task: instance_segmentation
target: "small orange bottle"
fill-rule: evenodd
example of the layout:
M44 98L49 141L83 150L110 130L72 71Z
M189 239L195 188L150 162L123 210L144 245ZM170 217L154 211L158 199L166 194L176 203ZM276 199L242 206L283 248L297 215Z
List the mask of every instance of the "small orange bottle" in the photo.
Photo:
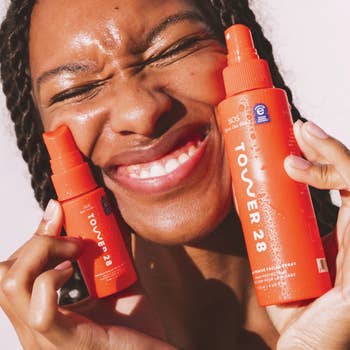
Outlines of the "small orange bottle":
M84 239L84 249L78 260L78 264L81 271L90 296L96 298L105 297L123 290L131 285L138 279L115 217L103 188L97 186L88 165L84 160L74 141L73 137L68 127L62 126L54 131L42 134L51 159L51 165L53 173L52 180L64 213L64 225L68 236L80 237Z
M317 298L331 288L331 282L308 187L304 184L292 180L286 173L283 166L284 160L289 154L301 155L294 137L290 109L285 91L273 87L270 70L266 61L259 58L255 49L250 31L245 25L233 25L224 32L228 50L228 66L224 69L223 74L227 98L218 105L218 119L224 138L232 176L234 198L241 221L254 283L259 303L264 306Z

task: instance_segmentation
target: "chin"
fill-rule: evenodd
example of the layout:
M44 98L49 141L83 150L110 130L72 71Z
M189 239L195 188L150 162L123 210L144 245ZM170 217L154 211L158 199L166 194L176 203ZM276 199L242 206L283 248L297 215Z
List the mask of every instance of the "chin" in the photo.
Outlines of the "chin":
M123 217L134 232L145 240L164 245L183 245L197 242L213 233L228 214L232 207L231 192L228 192L228 196L217 201L217 205L207 206L200 208L202 206L194 205L191 210L186 206L181 208L180 213L179 211L159 210L155 209L154 212L147 215L142 215L137 218L133 216L132 218L122 212ZM145 220L148 216L150 220ZM206 203L214 203L210 201Z

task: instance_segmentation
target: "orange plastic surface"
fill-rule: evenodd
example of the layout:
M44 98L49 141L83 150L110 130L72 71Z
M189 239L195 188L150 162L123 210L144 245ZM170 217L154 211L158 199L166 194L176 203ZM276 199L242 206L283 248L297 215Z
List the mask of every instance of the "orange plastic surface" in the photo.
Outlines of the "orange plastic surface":
M78 259L78 263L88 290L90 297L100 298L105 297L123 290L135 282L137 277L133 264L128 252L116 219L103 188L98 187L87 164L84 160L78 148L68 127L62 126L54 131L45 133L43 137L51 158L51 164L53 172L52 179L55 188L63 208L65 229L68 236L80 237L84 239L84 248L82 254Z
M49 132L43 134L43 138L51 158L51 167L53 172L52 181L56 190L59 200L64 201L75 197L92 190L97 187L97 186L90 169L88 165L84 160L78 148L68 127L64 125L53 131Z
M218 119L224 137L226 150L231 170L234 196L242 225L258 301L262 305L280 304L315 298L321 295L332 287L308 187L289 178L284 169L283 164L285 157L291 154L301 155L294 137L290 109L285 92L272 86L270 72L261 66L267 67L266 62L259 59L254 50L248 27L235 25L226 31L226 38L228 42L228 67L224 71L225 82L228 97L218 106ZM235 82L236 73L239 81ZM267 76L256 77L262 74Z

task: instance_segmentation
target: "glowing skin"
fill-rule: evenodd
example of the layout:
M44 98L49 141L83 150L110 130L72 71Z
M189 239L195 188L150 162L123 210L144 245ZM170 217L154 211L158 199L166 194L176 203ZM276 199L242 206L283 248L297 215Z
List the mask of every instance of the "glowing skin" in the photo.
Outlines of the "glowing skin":
M223 220L231 204L231 182L220 135L216 126L214 107L224 96L220 73L226 61L222 45L206 35L205 24L199 20L198 12L189 2L181 0L37 0L31 20L30 39L30 62L34 88L33 93L46 130L52 130L61 124L68 124L81 150L101 168L107 185L115 195L124 218L141 235L154 241L176 243L199 239L195 243L168 247L134 235L135 260L142 285L160 317L162 327L170 343L182 349L275 349L279 338L278 348L305 348L322 349L345 348L349 342L348 281L343 278L327 297L306 306L294 305L269 310L270 316L278 331L274 327L264 308L259 307L253 289L237 216L232 215ZM41 260L41 256L74 260L80 251L78 245L52 239L60 230L63 214L57 211L56 219L49 224L41 222L36 235L7 261L1 264L1 305L30 350L33 338L46 341L52 325L55 344L70 344L72 331L81 346L82 335L91 338L96 348L103 346L105 338L98 337L102 330L112 347L121 346L159 348L144 337L130 335L126 328L116 330L105 325L123 325L123 314L129 314L131 309L116 305L116 299L85 305L77 304L78 312L99 323L84 322L84 327L71 327L71 323L53 322L57 309L56 283L61 286L73 271L70 267L52 280ZM331 138L320 140L308 133L309 123L296 127L296 137L306 155L318 154L320 162L303 171L293 168L293 161L286 164L296 180L308 182L318 188L336 188L344 190L344 204L339 215L339 237L347 237L349 157L343 146ZM183 164L171 173L181 172L178 182L173 183L167 175L158 176L162 184L146 194L148 176L138 190L132 187L137 181L130 174L127 185L120 177L128 166L147 166L156 161L174 160L178 147L200 138L204 153L194 161L192 170L187 172L184 167L189 160L182 156ZM163 334L158 329L144 330L143 324L153 329L154 314L139 318L131 317L129 326L150 334ZM350 277L345 251L350 251L346 239L336 265L338 275ZM30 318L24 311L27 307L30 301ZM41 288L34 288L39 276Z
M30 62L36 102L42 118L45 130L52 130L62 124L68 124L79 147L102 171L106 185L114 193L124 219L139 235L157 242L178 243L195 240L212 231L227 214L231 204L230 176L226 162L221 138L216 124L215 107L223 97L221 70L226 61L223 45L213 37L197 9L187 1L131 1L125 2L84 0L72 2L65 0L43 0L36 5L33 12L30 34ZM185 143L192 142L202 151L195 155ZM139 173L127 172L125 168L135 166L141 167L145 163ZM149 164L159 163L152 173ZM172 159L166 171L165 162ZM182 163L178 160L182 154Z
M231 181L221 136L216 123L215 107L224 97L221 71L226 64L225 48L211 33L201 15L189 0L130 0L126 1L106 0L41 0L36 2L31 20L29 49L34 98L46 131L52 130L65 123L71 130L80 150L100 168L106 184L115 196L124 219L139 235L132 235L134 258L141 284L160 318L162 327L154 327L152 322L139 322L137 329L144 329L143 323L157 329L145 330L149 334L166 334L169 342L188 349L217 348L234 348L253 333L252 341L258 333L273 349L278 336L264 309L258 308L252 288L249 269L237 216L227 214L232 206ZM120 324L120 313L115 317L112 298L110 305L90 304L87 316L102 323ZM156 243L178 244L175 248ZM42 246L37 243L37 251L44 251ZM210 328L213 332L201 332Z

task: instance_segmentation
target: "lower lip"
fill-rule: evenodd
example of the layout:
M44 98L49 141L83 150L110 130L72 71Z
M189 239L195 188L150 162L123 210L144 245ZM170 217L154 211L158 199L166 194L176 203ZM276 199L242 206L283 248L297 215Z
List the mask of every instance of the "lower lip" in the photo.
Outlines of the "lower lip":
M119 174L117 170L109 174L109 177L113 180L117 182L122 186L133 191L142 192L146 194L166 192L176 187L181 184L183 180L187 178L197 165L200 161L205 151L207 143L208 135L202 142L194 155L184 163L172 172L168 174L163 176L146 179L138 179L127 176L124 174Z

